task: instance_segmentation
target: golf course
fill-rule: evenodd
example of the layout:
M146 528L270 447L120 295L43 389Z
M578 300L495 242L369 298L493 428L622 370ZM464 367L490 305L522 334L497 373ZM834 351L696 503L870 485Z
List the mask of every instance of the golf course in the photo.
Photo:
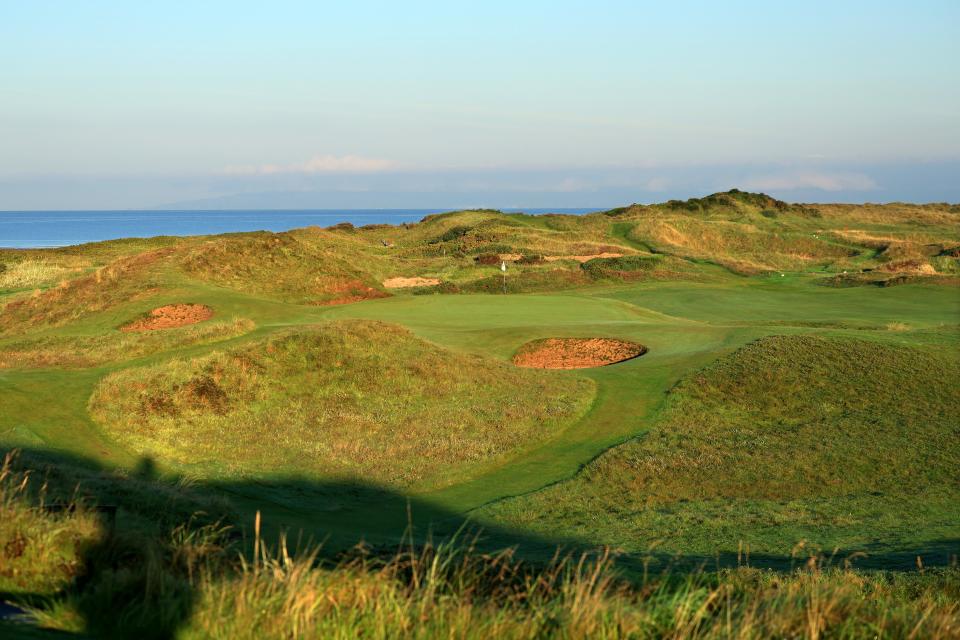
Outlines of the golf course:
M524 637L560 620L572 637L789 637L810 625L814 601L821 637L874 637L875 632L945 638L960 632L960 223L958 205L796 205L735 189L698 199L632 206L586 215L525 215L478 209L433 215L416 224L119 240L54 249L0 250L0 448L6 457L0 482L0 598L34 615L39 624L8 626L25 637L43 637L46 629L101 636L221 637L380 637L420 616L429 634ZM301 593L339 593L306 605L330 627L286 630L298 605L283 594ZM728 616L753 616L747 633L723 635ZM394 605L378 605L375 583L389 573ZM444 585L424 596L428 580ZM227 617L237 626L213 631Z

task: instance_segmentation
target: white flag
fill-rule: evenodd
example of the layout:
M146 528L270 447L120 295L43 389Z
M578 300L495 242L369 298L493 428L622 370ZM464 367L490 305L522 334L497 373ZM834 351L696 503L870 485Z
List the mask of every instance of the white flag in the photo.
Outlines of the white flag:
M508 269L507 268L505 261L502 261L500 269L504 272Z

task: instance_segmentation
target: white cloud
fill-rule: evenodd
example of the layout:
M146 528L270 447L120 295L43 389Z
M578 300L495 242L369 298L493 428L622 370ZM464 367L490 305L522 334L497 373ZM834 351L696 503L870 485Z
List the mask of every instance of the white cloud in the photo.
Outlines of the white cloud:
M878 186L873 179L862 173L837 173L807 172L801 171L779 174L773 174L748 178L742 184L745 189L755 191L771 191L782 190L787 191L808 188L812 188L830 192L834 192L846 190L865 191L874 189Z
M222 172L228 175L249 175L308 174L353 173L374 173L396 168L396 164L389 160L351 155L344 156L322 155L313 157L305 162L282 165L276 164L246 165L226 167Z

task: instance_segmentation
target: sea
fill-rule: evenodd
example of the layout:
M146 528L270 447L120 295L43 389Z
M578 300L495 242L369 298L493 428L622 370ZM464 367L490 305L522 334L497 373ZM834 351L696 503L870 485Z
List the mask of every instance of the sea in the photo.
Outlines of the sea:
M357 226L371 224L398 224L418 221L430 214L441 213L450 209L343 209L339 210L189 210L31 211L0 211L0 248L42 248L72 245L123 238L138 238L158 236L186 236L262 230L275 232L310 226L324 227L347 221ZM501 209L506 212L582 214L601 210L601 208L538 208L534 209Z

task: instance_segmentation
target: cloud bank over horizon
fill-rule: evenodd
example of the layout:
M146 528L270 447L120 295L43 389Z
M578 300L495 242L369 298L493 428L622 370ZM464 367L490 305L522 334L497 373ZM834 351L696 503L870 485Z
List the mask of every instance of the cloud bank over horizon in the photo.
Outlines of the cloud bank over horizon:
M391 3L372 0L335 4L290 0L258 5L215 0L190 5L190 20L172 6L146 3L57 3L55 12L38 3L10 3L0 21L0 210L33 209L147 208L185 204L312 207L600 206L694 196L732 187L763 191L794 201L960 201L960 85L955 79L960 52L960 3L950 0L765 3L692 1L667 5L616 0L518 3L496 0L474 6L434 2Z
M394 167L361 170L342 164L327 165L323 170L302 170L303 165L292 163L281 170L221 171L198 175L104 175L93 179L68 176L21 176L13 179L0 177L0 210L113 209L313 209L358 208L569 208L583 207L610 208L636 202L648 203L697 197L734 188L762 192L790 202L840 202L939 201L960 202L960 161L850 166L825 164L773 167L768 164L623 167L508 167L464 168L444 170Z

